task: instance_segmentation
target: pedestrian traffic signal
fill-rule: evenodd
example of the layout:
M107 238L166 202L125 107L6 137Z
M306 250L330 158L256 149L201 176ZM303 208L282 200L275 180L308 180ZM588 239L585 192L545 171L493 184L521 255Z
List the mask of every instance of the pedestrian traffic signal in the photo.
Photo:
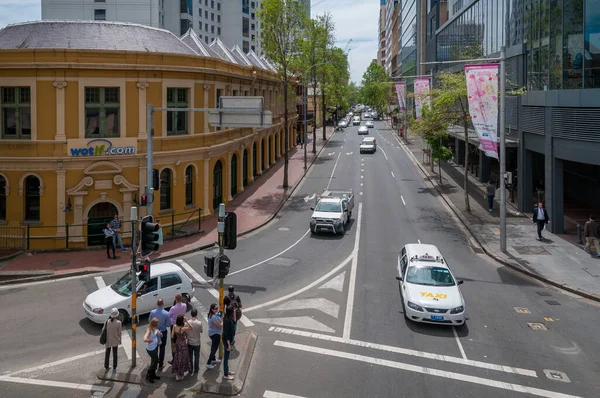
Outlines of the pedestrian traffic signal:
M144 194L142 196L141 194L140 205L143 206L147 206L147 196L148 195Z
M204 267L204 271L207 277L213 278L214 277L214 273L215 257L213 256L205 256L204 259L205 264Z
M237 216L233 211L225 213L224 224L223 245L224 249L233 250L237 247Z
M226 277L229 272L230 268L230 262L229 258L225 255L221 255L219 258L219 262L218 277L221 279Z
M153 216L147 216L142 219L141 226L141 252L142 256L145 256L159 249L159 234L156 232L160 230L160 225L153 222Z
M137 272L139 272L139 276L138 277L139 281L141 281L145 282L151 279L151 264L149 260L145 260L144 262L140 263L137 264Z

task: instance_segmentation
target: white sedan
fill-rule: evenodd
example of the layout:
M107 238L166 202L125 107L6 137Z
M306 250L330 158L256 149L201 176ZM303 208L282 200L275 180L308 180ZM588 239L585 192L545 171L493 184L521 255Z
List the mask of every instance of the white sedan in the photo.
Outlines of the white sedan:
M358 129L358 134L361 135L368 135L368 130L367 126L363 125L361 125Z
M370 121L366 121L365 126L369 128L374 128L374 124L373 122L369 120Z
M463 325L466 320L465 302L458 286L464 281L456 281L444 261L433 257L429 258L417 257L409 259L405 256L398 259L398 268L400 276L396 277L400 282L400 288L404 310L404 316L411 321L449 325Z
M167 308L172 305L177 293L182 294L184 303L190 303L194 290L191 279L183 271L179 266L172 263L159 263L151 265L151 278L147 281L138 281L137 292L136 313L139 315L148 313L156 307L157 300L162 298ZM132 314L131 305L131 286L132 282L131 273L128 271L114 283L89 294L83 303L83 308L86 315L92 322L102 324L108 319L112 308L117 308L119 312L119 319L124 323L130 319Z

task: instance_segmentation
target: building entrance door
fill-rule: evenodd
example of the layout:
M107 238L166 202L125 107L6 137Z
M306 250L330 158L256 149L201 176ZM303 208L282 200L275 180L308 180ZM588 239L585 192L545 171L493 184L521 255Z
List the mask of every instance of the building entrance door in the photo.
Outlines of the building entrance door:
M88 216L87 241L88 246L104 245L104 234L102 231L104 228L106 223L110 222L118 211L114 205L108 202L101 202L92 207L89 212Z

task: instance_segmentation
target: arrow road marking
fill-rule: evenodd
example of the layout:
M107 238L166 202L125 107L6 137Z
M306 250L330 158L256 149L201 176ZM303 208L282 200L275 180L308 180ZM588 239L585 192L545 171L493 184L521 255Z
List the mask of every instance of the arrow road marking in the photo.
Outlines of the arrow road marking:
M328 156L331 156L335 154L335 152L330 152L332 153L328 153Z
M302 309L314 309L323 312L331 317L338 318L340 306L336 303L329 300L325 298L310 298L308 299L304 299L292 300L269 309L269 311L286 311Z
M304 199L307 204L310 201L315 199L316 195L317 194L314 194L310 196L306 196Z
M263 395L263 398L304 398L304 397L282 393L266 390Z
M352 152L347 152L346 155L351 155L354 153Z

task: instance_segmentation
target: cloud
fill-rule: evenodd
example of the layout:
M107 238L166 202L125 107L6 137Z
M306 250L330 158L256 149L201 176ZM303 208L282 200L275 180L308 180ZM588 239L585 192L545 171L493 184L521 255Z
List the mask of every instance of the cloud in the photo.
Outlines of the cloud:
M373 59L377 57L378 40L379 0L312 0L311 16L322 15L326 12L330 13L335 24L335 36L337 41L336 46L344 49L351 38L349 57L351 80L359 84L362 80L362 76Z
M41 19L41 0L0 0L0 29L9 24L38 20Z

